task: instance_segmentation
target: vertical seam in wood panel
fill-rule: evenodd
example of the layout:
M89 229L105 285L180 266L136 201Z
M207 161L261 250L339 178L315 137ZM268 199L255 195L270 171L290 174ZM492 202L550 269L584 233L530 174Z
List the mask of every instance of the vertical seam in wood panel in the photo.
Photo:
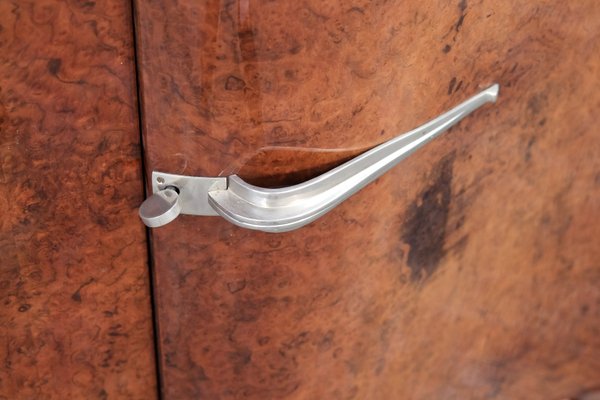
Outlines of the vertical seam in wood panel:
M147 196L147 180L145 150L143 134L143 106L140 78L140 70L138 53L137 26L137 15L135 1L131 0L132 33L133 45L133 56L135 79L135 88L138 113L138 120L139 138L141 155L142 183L145 199ZM148 271L150 283L149 290L151 305L152 326L153 330L155 361L155 368L157 387L157 399L162 400L162 389L163 385L160 364L161 357L160 353L158 321L155 293L155 283L151 234L149 229L146 228L147 257L148 263Z

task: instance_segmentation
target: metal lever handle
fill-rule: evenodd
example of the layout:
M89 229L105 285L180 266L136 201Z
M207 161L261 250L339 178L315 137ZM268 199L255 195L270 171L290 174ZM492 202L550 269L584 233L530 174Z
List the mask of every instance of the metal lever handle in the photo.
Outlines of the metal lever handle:
M262 188L249 184L236 175L215 178L193 177L153 172L153 190L155 194L170 186L178 188L182 214L201 215L220 215L237 226L268 232L282 232L294 230L315 220L358 191L379 177L413 152L457 123L463 118L487 103L496 101L500 86L494 84L456 107L427 123L409 132L392 139L317 177L303 183L288 187L275 189ZM164 223L150 225L142 218L147 226L155 227L168 223L174 218L166 218ZM140 215L145 203L152 199L152 195L140 208Z

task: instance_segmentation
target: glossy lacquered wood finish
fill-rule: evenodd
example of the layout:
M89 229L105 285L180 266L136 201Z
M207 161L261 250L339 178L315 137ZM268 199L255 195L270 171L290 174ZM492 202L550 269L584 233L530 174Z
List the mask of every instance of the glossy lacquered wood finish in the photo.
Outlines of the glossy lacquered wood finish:
M42 0L0 1L0 299L0 399L150 399L156 397L156 386L145 232L136 215L136 209L143 197L141 162L136 104L131 9L127 1L86 2Z
M317 149L346 152L344 157L421 124L495 81L502 85L499 103L481 110L318 221L295 232L267 234L239 229L218 218L181 216L173 223L152 231L163 394L166 399L493 399L544 399L583 398L600 385L600 225L600 141L595 124L600 103L597 87L600 70L600 6L593 0L558 4L554 1L408 2L307 1L297 2L160 0L136 3L147 169L204 176L249 171L251 176L282 185L297 162L304 171L335 161L298 156Z

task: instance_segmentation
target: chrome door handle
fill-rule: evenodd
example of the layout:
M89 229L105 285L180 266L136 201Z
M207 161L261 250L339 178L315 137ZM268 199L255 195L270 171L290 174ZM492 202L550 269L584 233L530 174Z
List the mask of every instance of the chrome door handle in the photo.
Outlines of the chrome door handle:
M236 225L246 228L268 232L284 232L299 228L315 220L379 177L413 152L457 123L462 119L486 103L496 101L500 85L494 84L456 107L414 130L396 137L374 148L321 175L300 184L278 189L262 188L249 184L236 175L210 178L176 175L153 171L152 176L153 195L146 199L140 208L140 217L148 227L162 226L175 218L179 213L193 215L219 215ZM165 189L177 194L176 202L180 207L157 200L156 195L164 199Z

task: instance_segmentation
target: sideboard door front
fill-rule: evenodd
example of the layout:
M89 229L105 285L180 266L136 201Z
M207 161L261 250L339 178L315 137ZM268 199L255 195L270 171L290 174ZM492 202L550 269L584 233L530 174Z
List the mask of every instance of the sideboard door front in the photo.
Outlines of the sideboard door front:
M138 122L132 12L130 3L123 1L1 0L0 5L0 358L0 399L20 400L111 399L154 399L157 395L157 389L146 233L137 216L137 208L144 196L141 147Z
M169 224L151 231L160 369L164 399L549 399L582 398L600 383L600 138L598 131L600 56L600 8L597 1L364 2L360 1L222 1L161 0L135 2L146 175L156 171L203 177L238 175L256 184L278 187L308 179L380 143L420 125L494 83L500 84L499 101L483 108L314 223L287 233L265 233L239 228L221 218L181 215Z

